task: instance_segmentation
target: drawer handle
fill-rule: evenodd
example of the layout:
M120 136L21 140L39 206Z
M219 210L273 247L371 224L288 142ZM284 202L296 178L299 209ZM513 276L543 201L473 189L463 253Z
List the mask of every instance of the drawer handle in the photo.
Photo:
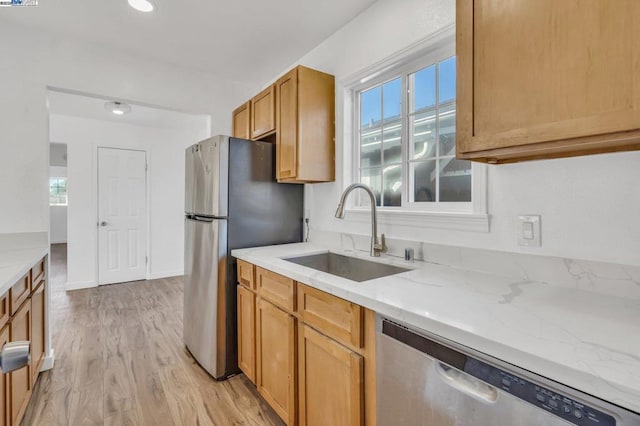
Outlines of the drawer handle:
M0 352L0 370L5 374L22 368L28 365L30 361L30 341L16 341L7 343Z
M438 363L437 368L438 372L447 384L455 389L483 402L492 404L496 402L498 397L498 393L496 388L481 381L470 375L448 366L442 363Z

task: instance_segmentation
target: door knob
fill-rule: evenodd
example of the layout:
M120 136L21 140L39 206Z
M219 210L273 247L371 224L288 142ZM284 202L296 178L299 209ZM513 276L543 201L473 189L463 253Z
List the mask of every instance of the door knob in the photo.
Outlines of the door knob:
M0 352L0 370L5 374L22 368L28 365L30 361L30 341L16 341L7 343Z
M107 226L107 222L105 221L101 221L100 224L101 227L105 227Z

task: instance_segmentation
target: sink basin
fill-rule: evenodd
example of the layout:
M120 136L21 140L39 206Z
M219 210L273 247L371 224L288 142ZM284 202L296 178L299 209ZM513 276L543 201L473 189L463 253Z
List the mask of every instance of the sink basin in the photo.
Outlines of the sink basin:
M368 261L363 259L345 256L329 252L320 254L283 259L283 260L341 277L355 281L361 282L405 272L411 270L408 269L381 263Z

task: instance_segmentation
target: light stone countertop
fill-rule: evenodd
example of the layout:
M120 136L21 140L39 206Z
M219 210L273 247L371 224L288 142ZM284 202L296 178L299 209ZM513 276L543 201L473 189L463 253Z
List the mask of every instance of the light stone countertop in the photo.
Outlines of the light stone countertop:
M0 295L4 294L11 287L22 277L43 257L49 253L47 233L26 233L0 234Z
M309 242L256 248L232 250L233 256L363 306L383 315L425 330L636 412L640 414L640 299L606 295L549 284L423 262L408 264L401 259L392 257L372 258L360 251L333 250ZM359 283L282 260L284 258L320 253L328 251L411 268L408 272Z

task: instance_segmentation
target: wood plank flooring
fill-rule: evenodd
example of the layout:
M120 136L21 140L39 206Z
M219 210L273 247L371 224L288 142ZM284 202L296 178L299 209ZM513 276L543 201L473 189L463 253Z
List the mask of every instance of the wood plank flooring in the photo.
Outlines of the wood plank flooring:
M63 286L66 279L66 247L54 245L51 254L52 264L50 276L52 340L55 352L55 365L53 370L41 373L22 425L148 425L282 425L281 421L258 395L253 385L242 374L223 382L216 382L195 362L182 343L183 284L181 277L119 284L65 293Z

